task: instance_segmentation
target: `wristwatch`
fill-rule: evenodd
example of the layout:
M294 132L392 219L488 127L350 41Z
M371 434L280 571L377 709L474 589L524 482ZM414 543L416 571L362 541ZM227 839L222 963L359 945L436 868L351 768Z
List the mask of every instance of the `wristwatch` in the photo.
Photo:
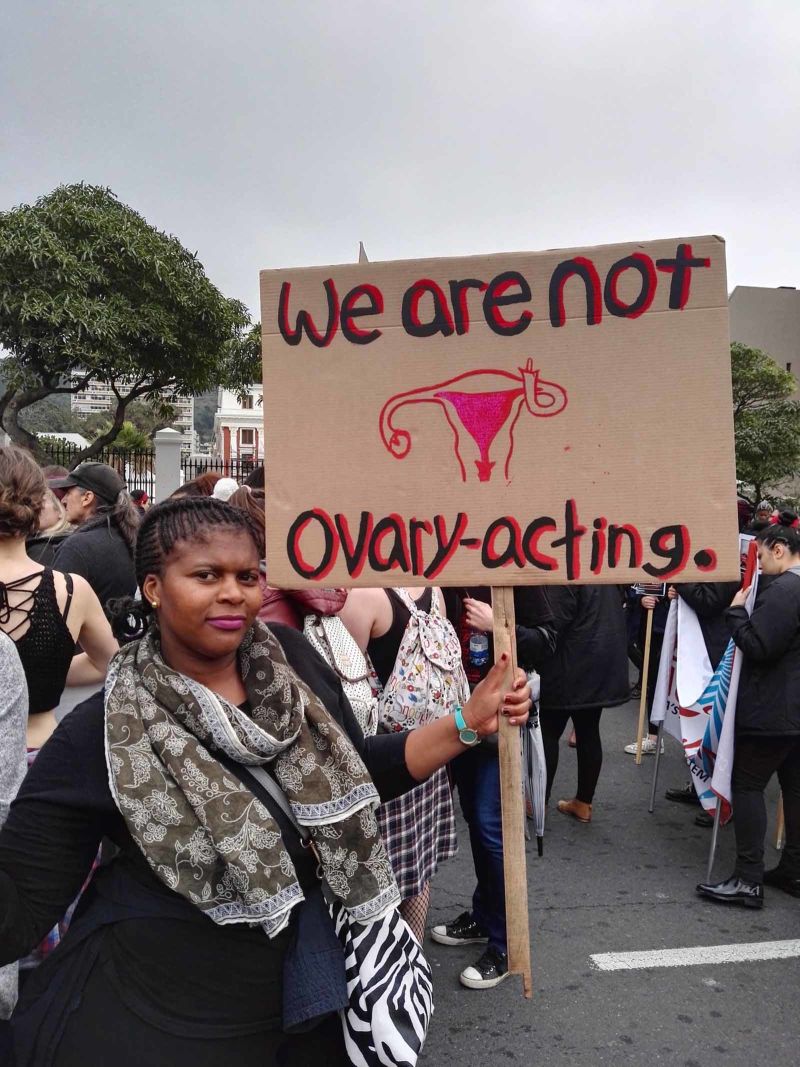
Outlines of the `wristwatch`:
M467 726L463 714L461 705L456 705L454 715L456 727L457 727L460 741L465 745L469 747L473 747L479 743L481 739L475 730Z

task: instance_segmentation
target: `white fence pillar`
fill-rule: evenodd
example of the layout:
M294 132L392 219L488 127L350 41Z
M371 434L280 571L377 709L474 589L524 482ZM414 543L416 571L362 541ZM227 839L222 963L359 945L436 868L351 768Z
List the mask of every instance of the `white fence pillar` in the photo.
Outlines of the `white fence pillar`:
M155 502L161 502L171 495L180 486L182 434L172 428L166 428L158 431L154 436L155 450Z

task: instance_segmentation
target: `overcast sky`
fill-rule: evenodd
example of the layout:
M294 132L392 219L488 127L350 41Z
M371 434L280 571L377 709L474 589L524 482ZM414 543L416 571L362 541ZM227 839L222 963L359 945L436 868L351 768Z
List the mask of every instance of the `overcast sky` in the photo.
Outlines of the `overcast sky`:
M361 238L372 260L548 248L708 233L727 238L729 285L800 285L797 247L800 243L800 2L796 0L326 0L65 0L5 0L0 11L0 211L33 199L60 184L79 180L110 186L119 197L194 250L222 292L244 300L258 318L258 269L353 261Z

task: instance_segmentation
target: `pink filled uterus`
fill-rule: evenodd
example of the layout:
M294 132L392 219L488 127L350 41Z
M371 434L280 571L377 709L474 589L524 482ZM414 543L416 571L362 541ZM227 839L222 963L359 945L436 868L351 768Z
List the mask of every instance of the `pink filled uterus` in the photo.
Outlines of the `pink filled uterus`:
M479 455L475 462L479 482L490 482L496 462L490 455L499 433L508 425L508 442L503 470L508 478L514 447L514 429L522 413L526 411L533 416L547 418L559 414L567 406L567 393L559 384L542 379L529 358L517 375L501 369L485 369L466 372L447 381L397 394L389 399L382 408L379 421L382 442L393 457L403 459L411 449L411 433L396 424L397 415L405 405L432 403L440 406L453 433L455 456L460 467L462 480L467 481L467 472L461 454L461 427L476 444ZM469 386L474 388L450 388L456 385Z
M516 400L523 396L523 388L482 393L469 393L446 390L438 392L433 396L446 400L453 405L464 428L474 440L480 452L480 458L475 461L480 481L488 481L495 464L489 457L490 448L500 430L508 419Z

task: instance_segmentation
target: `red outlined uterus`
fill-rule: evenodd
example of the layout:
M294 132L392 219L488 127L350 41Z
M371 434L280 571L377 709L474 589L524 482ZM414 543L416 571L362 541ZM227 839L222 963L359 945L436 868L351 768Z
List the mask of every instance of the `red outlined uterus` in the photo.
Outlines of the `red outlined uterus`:
M473 439L479 456L474 460L479 482L490 482L496 462L489 457L498 435L507 427L508 438L503 468L506 481L510 476L510 467L514 449L516 426L523 412L543 419L558 415L567 407L568 393L558 384L543 379L529 358L517 375L501 369L481 369L467 372L440 383L395 394L382 407L379 419L380 436L384 446L395 459L403 459L411 450L411 433L396 424L397 413L406 405L432 403L440 406L453 434L455 456L459 465L462 481L467 481L467 468L463 458L462 430Z

